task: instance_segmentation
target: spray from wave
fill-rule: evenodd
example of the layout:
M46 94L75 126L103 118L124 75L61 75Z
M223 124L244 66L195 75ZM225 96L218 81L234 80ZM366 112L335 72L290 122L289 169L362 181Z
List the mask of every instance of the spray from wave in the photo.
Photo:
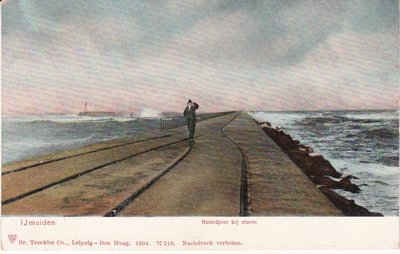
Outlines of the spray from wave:
M145 108L143 109L142 110L139 115L142 118L157 118L161 116L163 112L149 108Z

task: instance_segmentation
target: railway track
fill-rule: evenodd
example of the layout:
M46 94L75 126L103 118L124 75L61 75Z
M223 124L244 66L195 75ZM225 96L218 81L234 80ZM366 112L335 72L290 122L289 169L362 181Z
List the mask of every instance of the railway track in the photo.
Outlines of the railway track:
M19 194L15 196L9 197L2 201L2 206L4 207L13 203L49 189L74 180L77 180L84 176L110 166L119 164L132 158L175 145L188 140L187 138L177 138L179 134L172 137L174 135L167 135L139 140L88 151L86 152L58 158L40 163L30 165L2 173L2 177L11 177L15 174L27 172L30 169L40 169L40 167L49 166L55 163L67 163L68 159L77 158L85 158L90 155L94 155L105 151L109 152L113 150L132 145L146 145L157 139L163 140L163 144L150 147L114 160L108 161L75 173L58 179L34 188L28 191ZM185 159L185 157L193 150L188 146L185 151L178 156L170 163L157 173L155 176L148 180L133 192L125 197L122 202L114 206L103 215L109 217L117 216L127 206L136 199L169 172ZM236 115L221 127L219 130L223 136L229 140L240 152L242 156L241 161L242 163L240 195L240 216L247 216L247 163L245 154L237 144L224 133L224 128L238 116ZM175 140L166 142L164 141L175 137Z
M45 184L41 186L20 194L16 196L2 200L2 206L4 206L37 193L61 184L78 178L85 175L106 167L115 164L125 161L136 156L156 150L165 147L173 145L178 143L183 142L188 140L188 138L182 138L177 140L160 145L154 146L148 149L143 150L123 157L115 160L108 161L104 163L101 163L93 167L79 171L57 180L50 183ZM101 149L87 153L82 154L72 157L84 156L90 154L124 146L145 142L143 140L139 142L131 142L130 144L120 145L111 148L105 149ZM36 168L46 164L41 164L34 167L26 168L27 169L31 169ZM58 162L63 160L56 160L55 161L47 163L48 164ZM8 183L6 179L5 182L3 177L3 185ZM155 140L153 139L147 139L146 141ZM22 172L21 171L13 172L15 173ZM13 176L8 174L5 176ZM4 196L4 189L3 191L3 198ZM65 158L64 160L71 158ZM55 167L54 170L58 170Z
M183 154L182 154L175 160L164 169L156 176L145 184L122 202L108 212L103 216L108 217L114 217L118 215L122 210L147 189L153 185L156 182L163 176L169 172L172 169L181 161L186 157L191 150L191 147L188 147L184 152Z
M130 204L148 189L155 183L163 176L176 166L192 151L190 147L173 162L169 165L158 175L146 184L140 189L135 192L134 193L104 215L106 217L113 217L117 216ZM225 127L229 125L239 114L237 114L230 120L219 130L223 136L229 140L240 152L241 156L241 175L240 198L240 216L248 216L247 208L248 210L247 187L247 170L248 166L245 154L238 144L232 139L227 136L223 131Z
M237 142L236 142L231 138L224 132L225 127L227 126L240 115L238 113L235 117L222 128L221 129L221 134L227 138L240 152L241 154L241 180L240 201L240 216L247 216L249 215L248 210L249 199L248 198L248 190L247 186L248 178L248 162L247 157L244 151L239 145Z

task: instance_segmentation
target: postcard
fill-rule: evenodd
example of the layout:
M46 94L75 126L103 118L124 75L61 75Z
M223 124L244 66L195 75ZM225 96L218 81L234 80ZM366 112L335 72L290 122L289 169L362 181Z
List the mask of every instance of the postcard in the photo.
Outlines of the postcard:
M7 250L176 251L310 250L399 249L399 24L398 1L347 0L331 1L219 0L105 1L2 0L1 147L1 248Z

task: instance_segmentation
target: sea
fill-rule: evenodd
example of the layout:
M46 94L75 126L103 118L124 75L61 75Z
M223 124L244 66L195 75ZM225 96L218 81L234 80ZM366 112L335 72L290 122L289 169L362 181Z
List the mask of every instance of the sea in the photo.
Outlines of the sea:
M374 212L379 212L387 216L399 216L399 110L374 111L325 111L291 112L268 112L258 111L249 113L255 120L263 122L268 121L274 127L278 127L286 133L291 135L293 139L299 140L303 144L312 147L315 153L323 155L343 176L352 175L358 178L351 180L361 188L361 193L352 193L341 190L335 190L338 194L354 200L357 204L361 205Z
M159 117L120 117L98 116L100 117L69 115L64 115L49 114L51 115L7 116L2 116L2 165L26 159L40 155L81 147L87 145L104 141L128 137L132 137L139 132L160 130L160 122Z
M399 111L332 111L310 112L268 112L259 111L248 113L258 121L267 121L283 130L302 143L312 147L315 153L319 153L329 160L336 169L344 175L352 175L358 178L351 180L360 186L362 191L357 194L336 190L339 194L355 200L359 204L375 212L380 212L387 216L398 216L399 212ZM2 116L2 165L30 158L36 156L79 147L103 141L133 136L139 132L148 131L160 131L160 118L155 116L151 117L98 117L49 114L51 115L9 116Z

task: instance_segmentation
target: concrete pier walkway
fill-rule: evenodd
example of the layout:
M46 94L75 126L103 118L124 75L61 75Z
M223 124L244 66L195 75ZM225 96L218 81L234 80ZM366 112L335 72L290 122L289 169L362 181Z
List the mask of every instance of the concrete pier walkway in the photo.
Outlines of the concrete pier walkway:
M305 175L257 125L246 113L233 113L198 122L196 142L192 149L188 148L187 132L185 126L161 133L148 133L126 140L111 141L5 166L2 171L2 211L4 215L15 215L110 216L289 216L331 216L342 215Z
M253 216L326 216L343 215L322 193L294 163L265 133L247 114L240 114L225 130L226 134L234 140L241 148L247 157L248 169L247 193L249 197L248 203L248 215Z
M177 216L198 216L202 215L209 216L239 216L240 212L241 160L241 155L238 149L221 133L221 130L235 115L229 115L198 126L197 134L199 135L190 154L168 174L155 184L147 191L123 210L122 216L143 215L156 216L154 215Z

